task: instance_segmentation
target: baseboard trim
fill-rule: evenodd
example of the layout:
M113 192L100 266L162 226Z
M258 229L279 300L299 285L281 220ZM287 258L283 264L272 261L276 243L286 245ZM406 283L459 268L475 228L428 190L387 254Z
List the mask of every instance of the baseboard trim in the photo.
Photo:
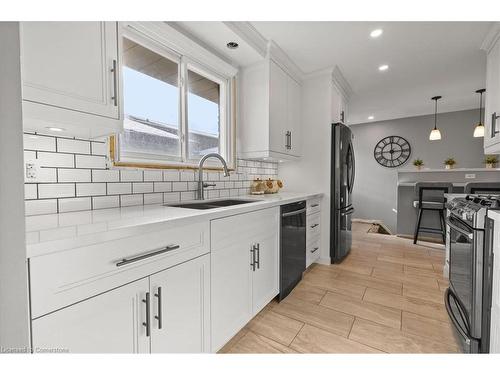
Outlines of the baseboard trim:
M329 257L325 258L319 258L315 263L326 265L330 265L331 263L331 258Z

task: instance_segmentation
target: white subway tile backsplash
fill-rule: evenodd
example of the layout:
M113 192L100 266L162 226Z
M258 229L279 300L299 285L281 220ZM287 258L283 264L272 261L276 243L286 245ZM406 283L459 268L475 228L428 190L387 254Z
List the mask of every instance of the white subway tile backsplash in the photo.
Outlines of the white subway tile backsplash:
M154 182L154 192L168 192L172 191L172 183L170 182Z
M95 182L118 182L119 180L119 171L117 170L92 170L92 181Z
M96 155L107 156L108 154L108 144L105 142L91 142L91 151L92 155Z
M148 181L146 182L153 181L163 181L163 175L162 171L158 170L144 170L144 181Z
M101 169L105 169L106 167L106 161L105 157L101 156L89 155L77 155L75 156L76 160L76 168L84 168Z
M73 139L59 138L57 140L57 152L71 153L80 154L90 154L90 141L77 140Z
M76 186L76 195L79 196L97 196L106 195L106 183L77 183Z
M74 158L75 158L73 154L69 154L46 152L37 152L37 161L40 166L53 167L60 167L73 168L75 167L74 162Z
M82 198L69 198L59 199L59 212L69 212L76 211L91 210L91 197L84 197Z
M57 213L57 199L51 199L49 200L30 200L25 202L25 212L26 216L49 214Z
M27 150L50 151L55 152L56 150L56 138L52 137L36 135L32 134L24 134L23 143L24 141L24 149Z
M151 193L149 194L144 194L144 204L159 204L163 203L163 194L161 193Z
M90 140L64 138L45 135L25 134L25 160L38 160L40 167L36 180L26 180L25 188L26 210L27 215L107 208L148 204L160 204L164 202L176 202L195 199L198 187L198 172L194 170L122 169L107 169L108 142L106 137ZM248 194L251 183L254 178L276 178L278 171L278 163L238 160L236 169L227 178L219 171L203 171L204 180L216 185L206 188L206 198L216 198ZM94 211L93 215L102 214Z
M119 196L101 196L97 197L92 197L92 205L93 209L114 208L119 207L120 203Z
M38 194L40 199L51 198L71 197L75 196L75 184L38 184Z
M139 193L152 193L153 191L153 183L151 182L143 182L139 183L133 183L132 186L132 190L134 194Z
M134 194L132 195L124 195L120 196L120 204L122 207L131 206L141 205L144 204L143 201L143 195L141 194Z
M141 170L120 170L120 179L123 183L123 181L130 182L139 181L143 181L143 171Z
M25 189L25 198L26 200L31 199L37 199L37 185L35 184L26 184L24 185Z
M108 183L107 186L107 195L126 194L131 194L132 192L132 184L130 183Z
M91 182L91 170L79 169L58 169L57 174L57 180L59 183L66 182Z

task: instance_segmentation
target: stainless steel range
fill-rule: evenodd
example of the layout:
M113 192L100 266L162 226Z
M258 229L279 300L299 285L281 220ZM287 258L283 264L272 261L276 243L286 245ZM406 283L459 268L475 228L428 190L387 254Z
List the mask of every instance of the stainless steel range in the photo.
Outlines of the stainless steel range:
M445 302L448 313L454 326L456 335L465 353L484 353L489 351L489 320L491 304L491 288L492 256L490 226L486 215L488 209L500 209L500 196L469 195L464 198L456 198L446 204L450 212L447 223L449 227L450 268L449 273L450 284L445 294Z

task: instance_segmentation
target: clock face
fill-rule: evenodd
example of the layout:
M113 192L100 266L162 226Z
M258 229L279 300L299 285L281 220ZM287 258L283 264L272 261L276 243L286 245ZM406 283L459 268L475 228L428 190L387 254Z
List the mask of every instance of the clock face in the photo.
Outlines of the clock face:
M384 138L378 142L374 149L374 156L377 162L381 165L385 167L391 168L398 167L402 165L409 159L411 152L411 147L407 140L399 136L389 136Z

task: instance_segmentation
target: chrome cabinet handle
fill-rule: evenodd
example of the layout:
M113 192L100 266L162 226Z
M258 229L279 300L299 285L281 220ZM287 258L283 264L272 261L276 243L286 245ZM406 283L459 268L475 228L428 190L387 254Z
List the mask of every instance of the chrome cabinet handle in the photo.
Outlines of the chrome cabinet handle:
M114 104L114 106L117 106L118 104L118 95L117 90L118 92L117 83L117 61L115 58L112 63L112 67L111 71L113 74L113 96L110 98L113 100Z
M151 333L150 316L150 293L148 292L147 291L145 299L141 300L146 304L146 322L143 322L142 324L146 329L146 336L149 337L150 337Z
M292 147L292 131L290 131L289 141L290 139L289 148L291 151Z
M314 228L320 225L318 224L313 224L315 225L311 225L310 228Z
M312 253L316 252L319 248L320 247L315 247L315 248L311 250L311 254Z
M252 267L252 271L255 271L256 267L255 258L255 252L256 250L255 245L252 245L250 252L251 252L251 261L250 266Z
M258 242L255 246L255 249L257 254L257 258L255 262L258 270L259 268L260 270L260 245Z
M500 118L500 115L496 115L498 114L495 112L492 113L491 124L491 136L492 138L495 137L496 134L500 133L500 130L496 130L496 123L498 118Z
M157 311L157 315L155 315L155 318L158 322L158 329L162 329L162 288L160 287L157 288L157 293L155 293L155 296L157 299L158 306Z
M291 147L291 133L290 131L286 131L285 136L285 147L288 151Z
M154 251L131 258L124 258L120 261L116 263L116 266L119 267L132 263L145 259L161 254L167 252L175 250L181 247L179 246L181 245L169 245L165 247Z
M310 207L312 208L317 207L320 205L318 204L312 204Z

